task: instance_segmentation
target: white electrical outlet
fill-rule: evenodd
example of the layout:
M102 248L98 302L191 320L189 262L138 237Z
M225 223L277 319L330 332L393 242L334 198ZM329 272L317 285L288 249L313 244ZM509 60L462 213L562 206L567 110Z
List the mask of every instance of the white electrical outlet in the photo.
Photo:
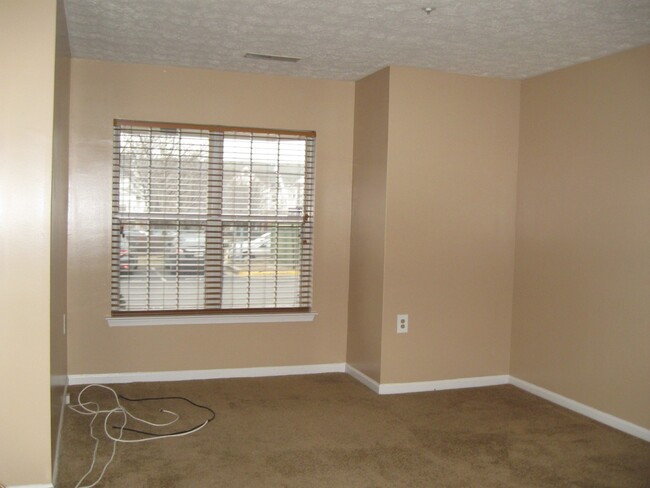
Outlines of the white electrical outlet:
M408 331L408 314L398 314L397 317L397 333L407 333Z

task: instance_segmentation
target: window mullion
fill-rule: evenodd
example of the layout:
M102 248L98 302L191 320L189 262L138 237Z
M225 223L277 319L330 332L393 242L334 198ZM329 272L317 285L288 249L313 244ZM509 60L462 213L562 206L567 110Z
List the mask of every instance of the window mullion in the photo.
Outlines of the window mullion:
M223 206L223 156L224 134L219 132L211 132L209 138L208 182L206 236L204 296L206 309L222 309L223 274L224 270L223 261L223 223L221 218Z
M303 220L300 233L300 273L298 306L311 306L311 292L313 248L314 216L313 218L314 206L314 139L310 138L306 140L305 151L305 162L303 206Z
M254 202L253 204L254 182L254 164L253 160L255 139L252 133L250 135L250 142L248 159L249 173L248 200L248 218L253 215ZM252 295L251 278L253 270L252 261L249 254L249 257L247 264L247 274L248 278L246 281L246 308L251 308ZM252 238L252 227L250 219L246 230L247 240L249 246L249 253L251 252L250 245Z

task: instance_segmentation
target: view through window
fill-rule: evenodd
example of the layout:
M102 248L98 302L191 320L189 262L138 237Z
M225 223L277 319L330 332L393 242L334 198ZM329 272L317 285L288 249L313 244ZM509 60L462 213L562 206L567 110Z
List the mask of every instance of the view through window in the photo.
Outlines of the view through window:
M311 304L311 281L313 220L314 133L124 121L115 121L114 134L112 249L112 315L163 313L212 313L221 311L308 310Z

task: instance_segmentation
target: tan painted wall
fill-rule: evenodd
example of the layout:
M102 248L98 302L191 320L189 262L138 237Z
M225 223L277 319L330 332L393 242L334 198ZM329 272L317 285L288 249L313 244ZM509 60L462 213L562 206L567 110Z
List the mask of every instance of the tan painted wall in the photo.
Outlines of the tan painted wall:
M10 485L49 483L51 478L50 411L50 244L51 188L56 0L3 0L0 4L0 64L2 68L0 96L0 255L0 309L2 313L0 328L0 386L3 396L0 406L0 482Z
M522 88L522 99L516 270L513 324L512 375L650 429L650 47L641 48L525 81Z
M73 59L71 80L70 213L68 284L69 370L71 374L205 369L345 362L346 352L351 190L354 83L328 81L143 65L121 64ZM103 318L109 314L110 272L111 132L113 118L220 124L242 126L317 130L316 211L314 278L314 310L320 314L314 322L301 324L260 324L109 328Z
M63 0L57 0L57 27L54 94L54 126L52 156L52 185L51 256L50 355L51 393L51 433L52 453L56 452L56 445L63 404L64 389L67 379L67 339L63 329L63 317L66 312L67 292L67 214L68 192L68 122L69 102L70 56Z
M390 67L390 93L382 352L381 383L424 381L504 374L508 374L513 280L517 154L518 148L519 82L467 76L399 67ZM409 314L409 333L396 335L396 316L399 312Z
M389 87L390 69L385 69L355 83L354 157L350 281L347 357L346 362L378 382L380 378L382 305L384 281L383 277L387 162Z

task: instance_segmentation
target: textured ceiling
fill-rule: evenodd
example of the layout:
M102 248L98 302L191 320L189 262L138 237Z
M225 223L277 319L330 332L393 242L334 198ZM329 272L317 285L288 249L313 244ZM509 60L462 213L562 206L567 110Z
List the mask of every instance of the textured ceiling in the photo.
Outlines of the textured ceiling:
M159 64L333 79L355 80L389 65L411 66L477 75L521 79L634 47L650 43L650 0L164 0L65 0L72 57L150 64ZM243 58L246 52L301 57L298 63L276 62ZM436 8L429 15L423 10L426 6Z

